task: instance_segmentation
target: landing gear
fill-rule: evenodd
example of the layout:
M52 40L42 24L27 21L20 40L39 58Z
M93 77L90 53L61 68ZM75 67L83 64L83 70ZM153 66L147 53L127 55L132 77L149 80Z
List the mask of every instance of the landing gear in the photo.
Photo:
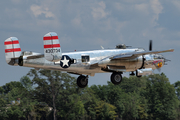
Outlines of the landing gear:
M136 74L132 71L130 75L133 76Z
M119 72L113 72L111 76L111 82L116 85L120 84L122 80L122 75L121 74L123 73Z
M86 76L80 75L77 79L77 85L81 88L83 88L87 86L88 82L88 76Z
M142 75L138 75L138 71L136 69L136 76L140 78L141 76L142 78Z

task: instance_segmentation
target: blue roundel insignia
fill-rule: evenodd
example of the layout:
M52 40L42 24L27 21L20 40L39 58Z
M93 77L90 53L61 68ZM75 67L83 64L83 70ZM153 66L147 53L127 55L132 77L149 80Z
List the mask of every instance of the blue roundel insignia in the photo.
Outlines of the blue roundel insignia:
M66 55L63 55L60 61L60 65L62 68L66 68L70 67L71 63L70 65L70 57Z

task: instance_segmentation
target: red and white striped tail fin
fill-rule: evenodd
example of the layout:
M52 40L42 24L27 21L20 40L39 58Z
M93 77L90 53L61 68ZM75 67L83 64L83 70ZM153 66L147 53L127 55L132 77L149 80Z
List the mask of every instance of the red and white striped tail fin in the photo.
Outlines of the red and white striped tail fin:
M44 45L44 55L46 60L54 62L60 61L62 56L62 52L60 46L59 40L57 35L58 34L54 32L50 32L48 33L43 37Z
M18 39L15 37L11 37L7 39L6 39L4 43L5 47L5 52L6 62L11 65L14 65L15 63L15 58L19 58L21 54L21 50Z

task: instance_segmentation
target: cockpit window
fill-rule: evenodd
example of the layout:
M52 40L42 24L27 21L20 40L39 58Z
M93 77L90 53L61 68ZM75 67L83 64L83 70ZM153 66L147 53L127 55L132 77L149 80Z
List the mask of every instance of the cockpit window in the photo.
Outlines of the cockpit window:
M165 58L161 55L155 54L154 57L154 59L162 59Z

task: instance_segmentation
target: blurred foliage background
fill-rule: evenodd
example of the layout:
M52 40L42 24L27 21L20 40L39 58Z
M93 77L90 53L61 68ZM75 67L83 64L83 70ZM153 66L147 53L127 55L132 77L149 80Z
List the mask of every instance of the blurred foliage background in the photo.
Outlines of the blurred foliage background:
M57 71L53 71L40 69L40 70L31 69L27 74L28 75L22 77L19 81L13 81L4 85L0 87L0 119L3 120L166 120L180 120L180 80L173 84L170 84L169 80L164 73L146 76L140 78L134 77L124 77L120 85L115 85L108 81L108 85L93 85L84 89L80 88L76 85L76 79L68 74Z

